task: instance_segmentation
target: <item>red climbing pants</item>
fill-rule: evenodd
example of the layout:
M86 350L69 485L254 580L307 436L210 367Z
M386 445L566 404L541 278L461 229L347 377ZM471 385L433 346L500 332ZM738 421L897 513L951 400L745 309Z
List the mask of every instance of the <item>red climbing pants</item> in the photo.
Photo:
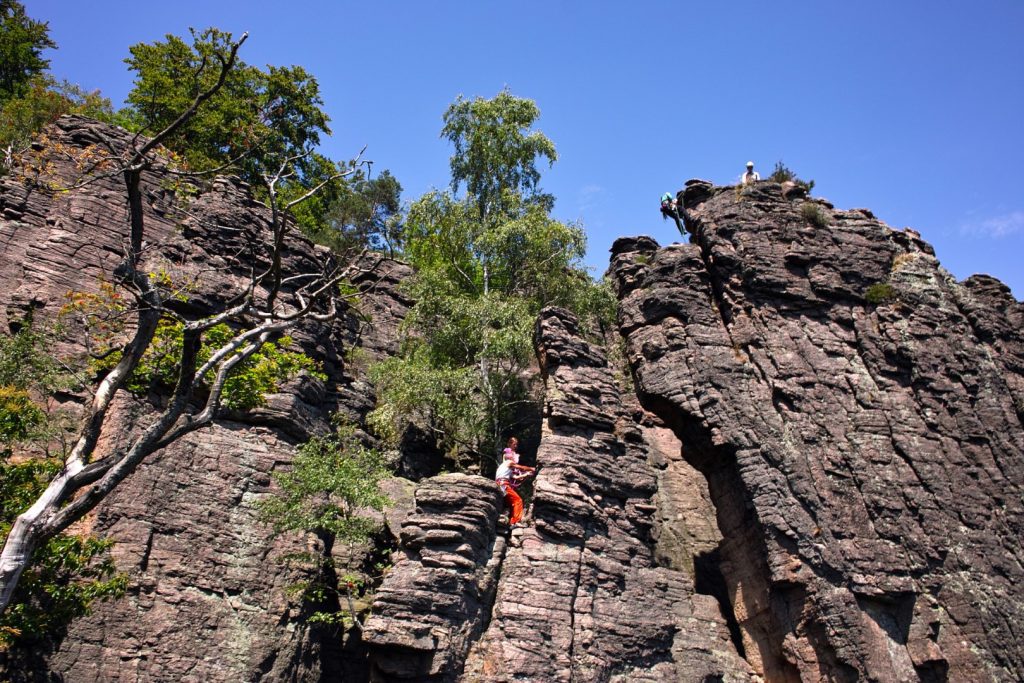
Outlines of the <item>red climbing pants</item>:
M512 525L519 522L523 513L523 502L521 498L510 485L504 482L499 482L500 487L504 493L505 499L511 509L509 524Z

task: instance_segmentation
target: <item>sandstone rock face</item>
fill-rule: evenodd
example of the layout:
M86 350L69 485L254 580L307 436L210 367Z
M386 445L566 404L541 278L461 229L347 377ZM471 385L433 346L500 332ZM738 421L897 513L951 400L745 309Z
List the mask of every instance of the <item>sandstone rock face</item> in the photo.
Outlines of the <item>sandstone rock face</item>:
M824 201L802 198L766 181L746 189L720 188L694 181L683 192L693 242L661 248L649 238L621 239L613 247L612 271L620 296L620 326L642 405L659 416L682 441L684 457L707 477L721 535L721 569L748 662L767 680L985 681L1024 679L1024 549L1024 411L1022 407L1022 307L999 282L981 275L958 285L938 264L931 248L910 231L893 231L864 210L837 211Z
M132 583L125 599L99 605L21 677L49 681L709 681L996 681L1024 679L1024 495L1024 308L1001 283L985 275L954 283L915 232L891 230L863 208L840 212L794 187L763 183L735 190L693 179L681 194L694 243L663 248L644 236L616 241L611 268L621 302L619 322L635 387L627 387L602 346L584 337L571 313L548 308L537 322L536 341L546 390L529 523L510 532L496 524L504 504L493 481L469 475L436 475L440 461L409 434L398 473L423 482L389 481L397 505L382 518L400 544L363 631L309 625L309 611L286 590L309 575L280 561L288 552L328 551L339 565L359 563L358 552L298 536L273 539L255 512L274 471L289 466L297 443L329 429L329 416L337 411L359 422L374 403L364 372L370 362L396 350L398 325L411 304L398 288L410 269L401 263L371 258L357 279L361 309L294 330L295 343L323 364L327 382L300 376L258 410L228 415L214 427L187 437L144 463L81 527L116 539L115 558ZM126 208L116 176L62 193L52 189L75 184L83 150L103 141L124 145L125 133L70 116L59 122L39 152L38 177L15 173L0 178L0 324L15 329L30 311L42 321L60 309L68 290L95 292L121 259ZM238 182L221 178L184 204L157 169L146 176L147 268L187 281L194 311L216 307L244 281L246 245L267 226L266 212ZM151 413L148 401L124 396L104 441L114 443ZM297 238L285 268L300 273L332 256ZM71 339L53 349L60 356L83 352ZM82 396L63 396L72 411Z
M477 476L450 473L425 480L415 491L415 512L406 518L401 533L401 555L375 594L372 615L363 628L363 641L369 646L372 680L454 681L470 645L479 635L489 616L499 568L504 555L505 538L496 534L496 523L502 502L500 492L493 481Z
M644 432L625 407L602 349L582 339L573 316L564 310L546 309L537 324L537 342L546 383L545 424L537 460L540 466L533 499L533 525L513 530L489 627L471 652L463 673L463 681L673 681L746 680L751 670L737 654L715 598L694 593L692 575L655 565L652 536L658 506L653 503L658 479Z
M271 472L290 464L296 443L330 429L329 416L336 410L358 419L373 405L372 390L348 350L359 345L367 361L394 350L395 330L409 304L397 290L397 283L410 272L407 266L391 261L369 261L354 283L364 292L360 306L373 322L347 311L331 324L308 322L294 330L295 343L324 365L327 383L302 376L268 399L267 407L232 416L165 449L139 467L98 509L88 522L94 532L116 539L113 552L119 569L129 573L131 584L126 598L97 606L92 615L74 622L68 635L48 657L49 674L65 681L171 681L316 680L322 676L365 677L358 653L344 652L337 632L305 624L306 611L285 590L304 576L281 563L284 553L305 550L313 539L293 538L270 539L269 527L257 520L255 502L268 491ZM15 172L0 179L0 324L16 325L31 308L38 320L55 316L69 290L95 292L119 261L127 222L123 187L117 176L61 194L46 188L72 185L78 180L75 155L106 139L116 147L125 143L127 134L85 119L67 117L50 131L50 143L69 154L39 147L47 176L36 185ZM267 211L236 181L221 179L182 207L156 169L144 177L148 247L145 268L190 281L191 301L200 310L234 294L245 276L246 239L267 227ZM285 263L289 272L307 272L331 258L327 251L297 237ZM120 438L149 411L146 402L126 397L119 404L120 417L103 436L107 441ZM83 350L71 344L54 352L63 356Z

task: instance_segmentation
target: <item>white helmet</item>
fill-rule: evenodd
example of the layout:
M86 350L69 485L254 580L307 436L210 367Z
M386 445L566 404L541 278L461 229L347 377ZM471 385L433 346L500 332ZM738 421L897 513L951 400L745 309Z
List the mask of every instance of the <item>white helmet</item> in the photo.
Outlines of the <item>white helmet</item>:
M754 162L752 161L748 161L746 165L748 169L749 168L753 168L754 166Z

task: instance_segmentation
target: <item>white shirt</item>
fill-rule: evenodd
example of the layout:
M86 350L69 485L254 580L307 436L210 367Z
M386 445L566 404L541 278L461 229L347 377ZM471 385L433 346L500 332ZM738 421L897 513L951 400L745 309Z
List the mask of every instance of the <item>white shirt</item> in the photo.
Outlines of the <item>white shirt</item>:
M506 479L511 479L513 472L510 460L504 460L498 468L495 475L495 480Z
M760 175L755 171L751 169L744 173L741 177L741 183L745 185L760 180Z

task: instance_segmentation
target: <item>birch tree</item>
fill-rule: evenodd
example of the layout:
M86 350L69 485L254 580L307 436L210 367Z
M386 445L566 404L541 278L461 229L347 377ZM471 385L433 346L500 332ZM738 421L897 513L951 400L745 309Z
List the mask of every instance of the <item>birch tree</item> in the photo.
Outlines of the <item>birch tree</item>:
M607 313L611 299L607 290L593 283L581 264L587 239L580 224L560 222L550 216L554 198L540 191L538 163L557 159L554 144L541 132L532 129L540 113L534 101L515 97L506 90L491 99L459 97L445 112L442 136L452 141L451 192L432 191L411 205L404 227L405 255L418 272L408 289L416 301L403 326L406 337L403 355L380 363L372 372L380 398L371 420L382 435L396 441L410 418L417 418L434 432L437 442L458 465L474 462L482 468L492 464L507 430L521 428L536 401L523 378L534 358L532 339L534 317L544 305L568 306L586 318L600 309ZM453 195L465 186L464 196Z

